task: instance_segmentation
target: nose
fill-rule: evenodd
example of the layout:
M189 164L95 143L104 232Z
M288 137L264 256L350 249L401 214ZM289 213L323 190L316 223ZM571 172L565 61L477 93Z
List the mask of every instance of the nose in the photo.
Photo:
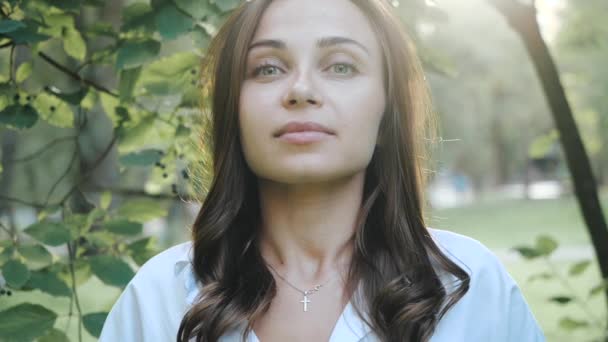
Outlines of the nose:
M310 82L302 72L297 80L291 86L288 91L283 100L283 105L287 108L291 108L301 106L308 104L315 106L321 105L321 101L320 97L313 89Z

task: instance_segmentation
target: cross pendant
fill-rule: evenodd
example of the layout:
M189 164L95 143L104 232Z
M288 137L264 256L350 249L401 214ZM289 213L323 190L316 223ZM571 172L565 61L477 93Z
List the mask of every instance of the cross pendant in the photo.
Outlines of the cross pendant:
M310 302L308 298L307 293L305 293L304 296L303 300L299 301L302 303L303 303L303 311L306 312L307 312L307 304L310 303Z

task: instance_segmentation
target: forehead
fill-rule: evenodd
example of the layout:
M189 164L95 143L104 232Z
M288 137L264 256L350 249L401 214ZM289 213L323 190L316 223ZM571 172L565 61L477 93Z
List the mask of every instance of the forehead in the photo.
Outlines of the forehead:
M266 39L280 39L285 41L288 47L298 44L312 44L319 38L331 36L338 36L356 40L366 47L372 55L380 55L380 45L369 21L359 8L349 0L274 0L265 11L260 21L253 40Z

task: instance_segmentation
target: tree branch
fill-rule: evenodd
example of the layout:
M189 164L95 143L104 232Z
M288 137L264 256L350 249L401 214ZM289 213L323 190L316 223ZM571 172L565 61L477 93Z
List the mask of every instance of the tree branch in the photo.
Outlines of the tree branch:
M533 32L538 26L536 16L537 12L534 3L530 4L524 4L516 0L487 0L498 12L502 14L512 28L516 31L525 34Z
M2 200L8 202L14 202L18 203L35 208L40 209L44 209L45 205L33 202L29 202L21 199L5 196L0 195L0 200Z
M118 137L115 133L110 143L106 147L102 153L94 162L92 167L83 174L72 188L62 198L59 202L59 204L64 203L69 197L83 182L87 180L96 168L107 156L116 142Z
M6 227L1 221L0 224L0 228L6 232L9 236L12 236L12 234L11 230Z
M77 73L62 65L46 54L41 51L37 54L47 62L59 70L63 72L72 78L82 83L99 91L110 95L117 98L118 94L113 93L112 91L90 80L84 78L77 74Z
M79 298L77 292L76 280L74 268L74 262L75 256L77 249L77 243L75 240L73 249L70 242L67 243L68 252L69 260L69 268L72 286L72 295L74 299L76 306L79 318L78 331L78 337L80 342L82 341L82 311L80 305Z
M58 206L63 204L69 197L82 183L88 179L95 169L107 156L116 142L118 137L114 135L110 143L106 147L100 156L94 161L93 166L86 173L82 175L70 190L63 196L59 202L51 205L52 206ZM47 195L47 199L44 204L29 202L16 198L9 197L5 196L0 196L0 200L15 202L19 203L39 209L43 209L49 206L48 200L50 199L50 195ZM74 157L72 157L72 161L70 162L70 166L62 176L56 183L56 184L63 179L71 167L73 163Z
M107 94L115 98L119 98L119 95L104 87L90 80L85 79L77 73L62 65L43 52L40 51L38 54L46 61L53 66L66 74L72 78L82 83L99 91ZM176 127L176 125L163 119L156 115L154 119L162 121L172 126ZM146 110L143 106L135 101L132 101L132 103L139 108Z
M14 163L25 162L34 159L53 146L59 143L64 141L76 139L78 137L76 136L66 136L68 137L64 137L58 138L48 143L43 147L37 151L31 154L24 157L18 158L11 160L9 160L9 162Z
M78 155L78 146L74 146L74 151L71 158L67 168L63 173L55 182L47 194L45 201L45 206L48 205L50 198L58 185L67 175L70 171Z
M163 193L157 194L151 194L146 192L141 189L116 188L98 187L93 187L92 190L97 191L109 191L115 194L127 197L145 197L162 200L165 199L171 200L175 200L177 196L176 195ZM192 201L195 199L188 197L185 198L180 196L182 200L187 202Z
M9 83L15 80L15 76L14 78L15 72L13 71L14 63L14 52L16 47L15 45L11 45L9 59Z

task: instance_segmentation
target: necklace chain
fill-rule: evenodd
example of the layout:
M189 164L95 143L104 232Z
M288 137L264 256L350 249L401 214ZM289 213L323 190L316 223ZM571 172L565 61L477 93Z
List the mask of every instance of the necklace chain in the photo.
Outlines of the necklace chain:
M306 296L314 293L318 291L323 286L328 284L333 278L332 276L328 281L327 281L323 284L315 285L313 289L309 290L302 290L294 285L282 276L279 273L276 269L269 264L267 262L267 264L277 275L279 277L284 281L290 286Z

